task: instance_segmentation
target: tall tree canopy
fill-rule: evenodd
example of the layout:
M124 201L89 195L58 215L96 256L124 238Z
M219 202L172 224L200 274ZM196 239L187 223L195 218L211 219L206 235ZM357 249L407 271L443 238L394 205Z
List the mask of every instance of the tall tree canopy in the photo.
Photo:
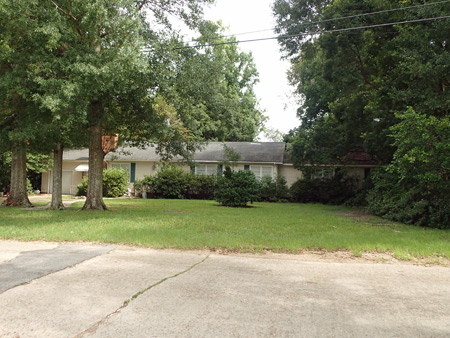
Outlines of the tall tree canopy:
M289 78L303 102L297 112L302 124L296 134L297 146L294 141L294 151L298 166L303 162L315 162L328 163L338 161L352 148L362 148L378 158L381 163L389 162L395 149L392 145L389 128L398 122L395 113L403 113L409 105L418 111L437 116L443 116L449 113L450 99L448 89L450 78L448 67L450 63L448 38L450 31L449 20L437 20L329 33L328 31L445 16L450 13L450 4L442 4L390 11L394 9L422 5L424 1L350 0L300 0L296 1L276 0L273 7L277 20L277 30L280 35L303 34L293 38L279 40L286 58L291 60L292 65ZM382 12L374 15L365 15L374 12Z
M273 7L277 20L277 30L280 35L299 34L294 38L280 39L281 48L292 65L289 78L302 102L298 110L301 126L289 134L293 161L298 169L310 164L345 163L345 154L355 149L363 149L383 164L392 164L379 170L385 173L374 178L376 188L371 196L372 210L378 209L380 214L406 222L441 226L450 224L450 209L441 207L450 198L449 173L446 164L439 165L445 152L442 139L447 129L450 106L450 19L450 3L441 1L365 0L276 0ZM422 122L423 126L418 134L429 134L422 137L407 137L409 128L418 128ZM420 172L408 169L408 164L417 165ZM404 206L414 206L408 216ZM385 200L383 196L396 196ZM410 118L416 123L407 123Z
M104 154L101 141L103 135L121 134L122 139L137 142L157 141L161 151L180 153L186 146L173 146L174 142L188 141L188 132L180 123L179 112L172 110L159 95L163 60L172 48L169 43L170 25L167 15L176 15L191 27L197 24L201 13L201 5L211 0L145 0L139 1L125 0L109 1L99 0L83 1L79 0L25 1L2 0L0 4L1 42L2 98L3 133L13 149L13 168L15 152L25 153L25 144L40 143L46 138L51 139L53 144L65 143L76 138L71 132L75 130L81 143L86 142L85 135L89 136L90 156L88 197L85 208L103 209L104 205L101 199L101 179Z
M203 140L249 141L255 138L264 120L253 90L258 74L250 54L240 52L235 44L191 49L178 49L180 40L171 28L169 17L176 16L191 28L198 28L201 35L199 43L207 42L223 33L223 28L214 23L201 21L201 6L213 0L124 0L108 1L54 0L50 1L0 0L0 50L2 98L2 124L3 150L13 149L13 181L16 173L21 173L21 185L25 174L25 152L31 149L48 153L53 149L55 156L55 164L53 188L56 199L51 201L53 209L63 207L60 195L62 149L70 147L89 146L89 185L85 209L103 209L101 179L105 150L102 146L102 136L119 135L119 140L137 146L156 144L158 150L165 158L178 154L186 156ZM14 160L20 149L21 164L16 166ZM22 186L11 190L26 193ZM29 204L25 194L21 194L25 202L16 204ZM225 42L231 39L219 38Z
M178 50L177 63L170 80L166 87L170 91L166 94L174 103L176 109L184 112L182 118L185 125L198 132L198 136L206 140L233 141L251 141L255 139L263 125L264 117L258 106L258 102L253 88L258 80L258 73L251 54L240 51L237 45L232 43L236 39L223 37L225 31L221 24L208 21L202 23L199 27L200 37L189 44L198 46L190 49L188 44L181 44Z

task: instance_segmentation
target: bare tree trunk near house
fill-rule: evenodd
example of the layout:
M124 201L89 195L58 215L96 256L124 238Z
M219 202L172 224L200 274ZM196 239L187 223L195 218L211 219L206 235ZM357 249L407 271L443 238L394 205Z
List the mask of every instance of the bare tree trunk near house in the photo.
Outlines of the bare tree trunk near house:
M91 135L89 151L89 158L88 181L87 198L82 210L107 210L106 206L103 201L103 162L105 154L104 154L102 146L102 126L100 123L91 127Z
M10 206L20 206L31 207L32 205L28 198L27 191L27 179L26 164L27 160L26 155L26 149L25 144L21 145L21 144L14 143L12 149L11 177L11 183L9 195L7 199L3 204Z
M51 210L61 210L65 209L64 205L62 201L62 173L63 151L63 145L60 143L55 146L53 153L54 153L54 161L52 185L53 186L52 193L52 197L51 202L48 208Z

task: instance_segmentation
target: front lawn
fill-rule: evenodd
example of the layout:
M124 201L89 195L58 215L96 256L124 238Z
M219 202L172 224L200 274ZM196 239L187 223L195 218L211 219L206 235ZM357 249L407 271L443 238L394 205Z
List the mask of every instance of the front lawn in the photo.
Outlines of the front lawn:
M392 252L397 258L420 257L443 257L450 258L450 231L423 228L390 222L376 217L372 217L348 208L315 204L271 203L255 203L253 208L232 208L220 207L214 201L114 199L105 201L110 210L106 212L88 211L80 211L83 202L74 203L67 211L28 210L5 207L0 207L0 239L62 241L84 241L128 244L146 247L160 248L226 250L245 252L261 252L267 250L278 252L299 252L303 249L349 250L357 254L365 251Z

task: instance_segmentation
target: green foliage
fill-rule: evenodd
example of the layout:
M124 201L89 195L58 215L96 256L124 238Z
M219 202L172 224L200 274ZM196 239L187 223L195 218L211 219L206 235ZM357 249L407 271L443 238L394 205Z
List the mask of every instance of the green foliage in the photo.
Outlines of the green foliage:
M165 166L154 176L147 175L141 180L137 180L134 184L135 194L138 196L142 196L143 192L147 192L147 196L151 198L182 199L212 199L214 194L214 187L216 179L214 176L197 175L193 175L176 166Z
M450 117L439 118L416 113L413 109L408 109L405 113L397 116L401 122L391 128L397 149L395 153L393 162L387 166L379 169L374 177L374 188L368 195L369 210L377 215L409 224L414 224L428 227L445 228L450 228L450 209L448 201L450 200L450 160L449 156L450 150Z
M86 176L82 178L82 182L78 185L77 186L77 191L76 196L85 196L87 195L88 183L88 177Z
M231 147L227 146L224 143L224 156L225 160L223 164L224 167L231 166L229 167L234 167L238 164L237 163L241 158L241 154Z
M124 170L116 168L110 169L103 169L103 195L107 197L119 197L124 195L128 188L129 179L127 174ZM82 180L82 181L77 187L77 196L86 196L88 188L88 178L86 175Z
M214 199L224 206L235 207L245 207L250 202L252 203L258 200L260 191L259 183L252 172L248 170L232 171L230 167L227 167L223 176L217 179L215 187Z
M286 180L283 176L279 175L274 178L267 176L263 176L260 181L260 200L264 201L275 202L285 202L290 200L290 193L287 184Z
M27 183L26 188L27 190L27 194L34 194L35 190L34 190L31 182L29 178L27 178Z
M124 170L116 168L107 169L103 170L103 195L107 197L116 197L123 196L128 189L129 179L128 174Z
M297 168L312 164L343 163L346 154L354 149L363 149L384 164L389 164L396 149L389 128L399 122L395 113L402 113L410 106L417 110L436 117L449 115L450 97L447 93L450 81L448 67L450 60L450 47L447 42L450 29L447 19L418 23L379 27L365 30L345 31L329 34L324 31L439 16L448 11L448 3L409 10L381 13L376 15L356 17L348 20L326 21L330 19L403 7L424 3L420 1L384 0L329 0L325 1L307 0L290 1L286 0L276 0L273 7L277 22L277 32L281 35L305 33L297 38L279 40L287 58L292 62L289 79L302 99L297 113L302 122L301 127L293 134L292 159ZM301 23L312 21L317 24L305 25ZM314 40L308 33L314 33Z
M214 198L214 193L216 180L216 176L198 175L192 175L192 173L189 177L189 184L188 189L186 194L186 198L190 199L211 200Z
M164 95L172 98L171 102L177 110L183 112L181 119L186 126L197 136L207 140L232 141L253 141L258 134L265 119L258 105L258 101L253 89L258 80L258 73L251 54L240 51L237 44L218 45L184 49L180 50L176 60L176 72L169 74L169 80L163 90L167 91ZM208 45L213 38L215 43L236 42L235 38L222 37L227 34L221 24L205 21L199 27L200 36L197 40L198 45Z
M9 154L5 153L0 153L0 192L4 192L5 193L9 191L10 182L11 176L10 170L11 162L11 158Z
M346 177L342 174L336 174L335 176L323 178L299 179L290 187L290 192L293 200L299 202L306 203L342 204L355 196L357 189L356 179L350 177Z
M314 32L314 39L308 34L301 35L296 39L281 39L280 43L292 66L288 77L303 101L297 112L303 124L288 136L293 164L301 170L324 164L345 163L347 154L355 149L363 149L385 166L373 177L373 188L368 193L369 210L379 215L411 224L438 227L448 227L449 183L449 146L450 78L448 68L450 61L449 27L447 19L398 25L375 27L371 29L325 33L330 30L441 16L449 11L449 4L441 3L408 10L391 11L368 16L356 16L348 20L327 20L335 18L423 4L423 1L383 0L300 0L296 1L276 0L273 7L277 22L277 32L282 35ZM320 187L320 182L315 182L310 188L304 187L298 190L308 190L312 196ZM317 24L303 25L304 21L313 21ZM319 195L313 199L323 200Z
M32 187L28 192L32 192L36 190L40 189L41 179L41 173L48 171L53 166L53 161L51 157L47 155L27 153L27 173L28 179ZM0 192L5 192L5 193L9 191L11 175L11 152L0 154Z
M182 168L174 166L163 166L156 176L152 186L150 186L150 195L157 198L182 199L186 196L189 187L188 176L190 173L185 172Z
M171 28L169 14L183 21L191 28L196 28L201 21L202 5L212 0L150 1L118 0L114 1L53 0L49 2L19 0L0 2L0 120L0 142L1 152L10 149L14 141L22 147L48 152L57 144L80 146L99 139L103 135L120 134L121 141L128 140L135 145L152 142L158 144L158 152L172 155L189 153L196 140L180 119L185 114L166 101L164 89L167 77L173 76L174 67L165 68L167 64L174 65L178 53L172 45L176 33ZM101 162L90 166L91 186L87 208L99 209L103 207L101 200L101 184L92 184L101 177ZM102 155L100 147L90 148L90 154Z

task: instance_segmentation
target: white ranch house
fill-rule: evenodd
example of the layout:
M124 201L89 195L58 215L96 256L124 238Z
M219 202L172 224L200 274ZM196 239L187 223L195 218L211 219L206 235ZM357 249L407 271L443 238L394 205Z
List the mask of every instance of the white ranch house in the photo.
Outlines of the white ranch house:
M286 151L286 144L282 142L212 142L207 144L205 148L195 153L193 159L193 164L189 164L178 156L171 161L196 175L216 175L223 170L223 164L226 159L224 153L224 145L233 149L240 154L240 160L236 162L235 170L251 170L257 178L265 176L275 177L279 175L285 176L288 186L303 176L301 172L294 168ZM153 147L143 149L126 147L107 154L104 161L104 168L123 168L129 175L131 189L136 179L141 179L146 175L155 175L161 164L161 159ZM88 167L88 149L65 151L63 157L63 194L76 194L77 190L76 186L81 183L82 178L87 175ZM367 174L367 170L376 166L372 161L364 161L358 160L346 169L349 175L356 176L362 181ZM42 174L41 193L52 193L52 171Z

